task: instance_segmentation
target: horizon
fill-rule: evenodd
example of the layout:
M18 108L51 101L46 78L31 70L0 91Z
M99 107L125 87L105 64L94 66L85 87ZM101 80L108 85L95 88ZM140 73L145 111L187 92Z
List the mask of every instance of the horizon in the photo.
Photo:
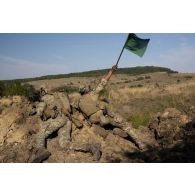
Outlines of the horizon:
M115 64L126 39L128 33L78 33L40 34L18 34L2 33L0 36L0 65L1 69L0 76L0 80L7 80L31 78L50 75L65 74L98 70L111 68L112 65ZM195 58L195 34L171 33L135 33L141 38L150 38L150 42L146 51L145 55L141 58L126 50L124 52L119 63L119 68L129 68L139 66L153 66L169 68L182 73L195 73L195 68L194 64Z
M84 73L90 72L97 71L109 70L109 68L103 68L105 69L92 70L82 71L76 72L64 73L66 74L62 73L58 74L43 75L36 77L27 77L23 78L9 79L1 80L3 81L7 81L18 80L33 79L45 77L54 76L65 75L81 73L81 74ZM147 67L154 67L165 68L167 67L157 66L151 65L147 65L145 66L140 66L124 67L120 67L117 69L127 69L132 68ZM171 69L169 70L174 71L178 73L182 73L177 71L176 71L170 68L167 69ZM193 74L192 72L191 74ZM117 72L116 73L117 75Z

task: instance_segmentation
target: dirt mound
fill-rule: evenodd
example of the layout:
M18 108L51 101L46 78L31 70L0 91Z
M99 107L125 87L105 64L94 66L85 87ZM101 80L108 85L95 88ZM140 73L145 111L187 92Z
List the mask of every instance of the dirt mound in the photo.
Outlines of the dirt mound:
M158 114L156 118L149 124L149 129L153 131L155 135L155 137L159 144L163 146L161 147L168 147L174 144L179 140L182 140L185 134L185 131L183 127L188 123L190 122L190 118L186 115L183 114L177 110L173 108L168 108L162 113Z
M71 102L72 97L68 97L60 93L55 93L43 97L39 102L30 102L25 98L17 97L10 99L1 99L0 104L0 162L164 162L176 160L176 162L184 161L189 162L194 161L194 155L191 149L194 147L195 127L194 112L192 108L190 116L185 115L174 109L168 109L164 112L158 114L148 127L141 127L137 130L129 126L125 132L120 125L124 123L115 122L103 124L98 121L102 116L96 115L96 121L91 119L95 111L99 112L102 108L96 110L90 115L81 112L76 102ZM46 137L45 148L38 148L36 140L37 135L42 135L43 128L55 130ZM55 122L59 120L71 120L71 127L68 132L66 125ZM64 136L63 145L59 140L59 136ZM108 113L104 113L104 121L109 118ZM85 109L85 103L82 102L82 108ZM51 126L50 121L53 121ZM76 98L78 103L80 101Z
M162 113L158 113L155 119L149 124L148 129L154 133L156 141L158 142L159 146L158 148L153 148L143 152L137 151L139 152L126 152L125 154L129 159L133 159L137 162L191 162L195 162L195 155L194 151L195 143L195 122L194 107L191 107L190 110L192 112L188 112L188 115L184 114L177 110L173 108L168 108Z

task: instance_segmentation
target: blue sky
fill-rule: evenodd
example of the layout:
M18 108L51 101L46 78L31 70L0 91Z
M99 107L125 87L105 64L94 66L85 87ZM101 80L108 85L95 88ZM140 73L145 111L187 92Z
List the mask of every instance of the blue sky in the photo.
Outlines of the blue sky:
M110 68L116 61L128 34L115 34L68 34L64 34L0 34L0 80L7 79L24 78L55 74L59 74L92 70L97 69ZM171 68L180 72L195 72L195 34L176 34L136 33L141 38L150 38L150 42L147 50L144 56L141 58L130 52L125 50L119 63L119 67L128 67L150 65L161 66Z

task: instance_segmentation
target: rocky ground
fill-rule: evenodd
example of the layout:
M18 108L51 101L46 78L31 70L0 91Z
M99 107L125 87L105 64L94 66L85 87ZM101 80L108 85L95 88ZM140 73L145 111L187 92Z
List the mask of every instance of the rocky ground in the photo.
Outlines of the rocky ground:
M191 106L189 110L185 113L182 113L174 108L168 108L163 111L165 112L158 113L146 128L142 126L137 129L134 129L141 140L145 140L148 145L145 149L140 150L132 140L125 135L118 135L124 132L119 132L119 133L108 127L101 127L95 124L90 124L84 123L82 127L80 128L73 127L71 133L72 139L71 143L83 143L89 149L85 150L65 149L60 147L58 140L58 132L51 135L47 140L46 146L48 152L43 153L42 155L36 153L41 152L36 149L36 144L34 139L36 135L40 130L43 121L37 114L34 108L36 107L36 103L28 101L25 97L15 96L13 97L0 99L0 162L75 162L195 162L195 154L194 150L195 142L195 107ZM101 154L95 154L97 147ZM100 158L96 158L96 155L100 155ZM36 158L38 156L41 158Z

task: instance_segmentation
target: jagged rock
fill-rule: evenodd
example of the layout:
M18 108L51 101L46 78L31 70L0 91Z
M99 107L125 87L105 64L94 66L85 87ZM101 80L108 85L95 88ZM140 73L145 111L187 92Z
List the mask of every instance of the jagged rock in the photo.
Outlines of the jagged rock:
M79 107L82 112L88 117L95 113L99 110L101 109L97 106L97 101L95 96L94 98L92 94L86 94L82 96L79 103Z
M36 106L34 105L29 105L28 113L30 117L31 116L32 116L36 114L37 112L36 110Z
M70 105L74 108L78 109L79 107L79 102L81 98L82 97L80 93L71 93L73 94L69 94L68 98L69 96Z
M167 108L163 113L159 113L155 119L149 124L149 129L153 131L155 134L155 136L159 143L164 147L174 144L175 141L182 139L183 135L184 132L182 127L187 123L189 122L189 120L188 116L184 115L179 111L174 108Z
M107 137L108 133L108 131L107 131L103 128L97 125L93 124L91 130L96 134L104 138L105 139Z
M102 110L98 110L98 111L90 116L89 121L93 124L101 123L99 122L101 121L100 118L102 114Z
M151 132L146 128L135 129L133 128L129 128L126 130L126 134L127 132L130 138L139 148L139 149L143 151L148 149L153 148L158 146L158 144L155 139L154 134Z
M87 143L89 144L84 144L79 146L75 146L74 149L75 151L84 152L88 152L92 154L93 155L93 159L94 161L98 161L101 157L101 145L97 143L93 144L91 144Z
M58 109L62 109L62 113L65 115L69 115L71 111L70 102L68 97L67 94L63 93L61 93L57 92L59 93L54 93L55 101L55 103Z
M42 117L43 120L45 121L51 118L53 119L57 117L59 113L60 114L63 114L67 116L69 116L71 111L71 109L68 97L66 94L62 93L56 93L52 94L48 94L44 95L41 99L42 102L38 103L36 107L37 107L36 110L37 114Z
M54 101L55 103L55 99L54 95L50 94L46 94L41 97L41 101L46 103L47 105L51 105L55 104Z
M48 159L51 154L50 152L43 148L38 148L40 149L35 149L35 150L33 154L29 160L30 163L40 163L45 160Z
M78 129L79 128L83 127L83 125L85 118L84 117L80 112L76 111L76 112L72 114L72 121L75 125Z
M41 117L43 114L43 112L47 105L45 102L39 102L36 106L36 111L37 115Z
M49 107L47 104L43 111L42 118L44 121L45 121L51 118L54 119L57 117L58 113L58 111L57 113L55 107L53 108L49 108Z
M123 138L127 138L128 136L128 134L124 131L119 128L114 128L113 130L113 134L117 135Z
M78 120L74 118L72 118L73 123L74 123L77 128L82 128L83 127L83 123L82 123Z
M190 156L190 159L194 159L193 152L188 152L188 150L193 151L195 133L194 128L194 111L192 107L190 118L174 109L166 109L165 112L161 113L150 123L149 127L142 127L135 129L121 116L110 111L108 104L102 101L97 100L97 96L93 95L93 92L82 96L77 93L72 94L68 96L66 94L57 92L50 94L45 91L40 99L34 103L28 102L20 96L6 99L13 101L11 102L6 100L3 104L0 102L0 136L0 162L91 162L95 161L104 162L161 162L162 159L169 161L178 152L183 152ZM174 154L169 154L167 149L172 148L173 141L177 143L176 150L174 147Z
M90 123L95 124L101 124L99 125L103 127L109 124L110 122L110 118L106 115L104 115L104 111L102 110L98 110L97 112L91 115L89 119Z

